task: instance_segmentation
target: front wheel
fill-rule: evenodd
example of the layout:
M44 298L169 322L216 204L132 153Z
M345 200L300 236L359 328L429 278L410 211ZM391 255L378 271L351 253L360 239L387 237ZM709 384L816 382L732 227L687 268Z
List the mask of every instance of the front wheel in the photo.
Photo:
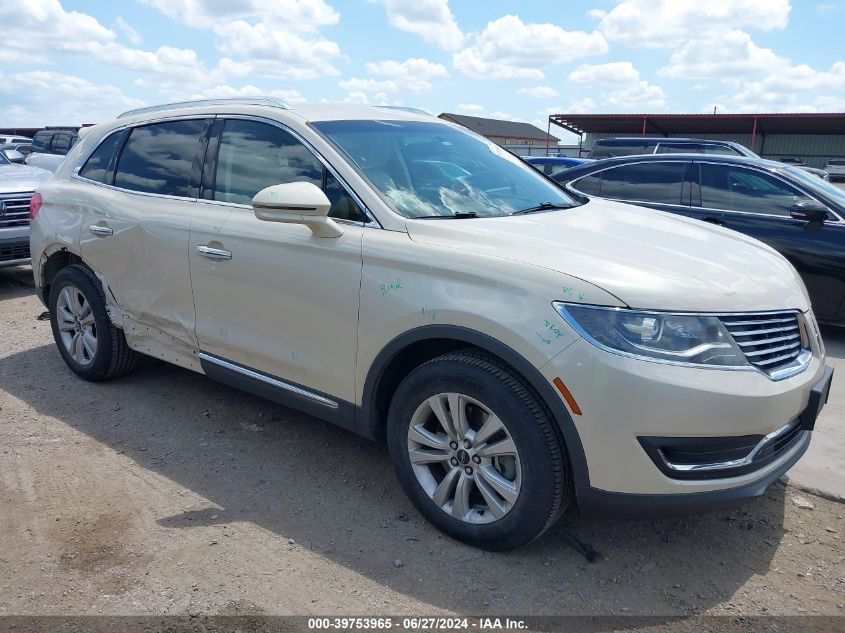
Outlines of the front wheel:
M459 540L484 549L497 550L516 548L533 540L549 528L571 502L572 489L570 464L549 415L524 383L506 367L483 355L467 351L448 354L431 360L411 372L399 386L393 398L388 417L388 449L400 483L418 510L441 530Z

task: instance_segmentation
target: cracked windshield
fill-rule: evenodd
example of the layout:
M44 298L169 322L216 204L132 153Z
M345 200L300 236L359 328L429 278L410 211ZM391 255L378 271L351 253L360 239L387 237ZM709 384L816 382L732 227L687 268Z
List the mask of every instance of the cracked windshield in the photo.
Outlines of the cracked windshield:
M572 207L578 203L532 168L499 146L483 138L440 123L412 121L322 121L312 125L345 153L363 174L380 192L395 211L410 218L465 217L502 216L520 212Z

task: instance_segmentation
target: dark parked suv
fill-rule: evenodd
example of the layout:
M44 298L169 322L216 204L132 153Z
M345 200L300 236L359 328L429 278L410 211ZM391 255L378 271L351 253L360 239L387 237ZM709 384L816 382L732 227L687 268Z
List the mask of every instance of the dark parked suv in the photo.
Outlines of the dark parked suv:
M805 282L818 320L845 326L845 191L798 168L758 158L674 154L670 155L632 156L602 160L566 170L551 176L570 190L591 197L606 198L679 214L736 230L765 242L785 256L796 268Z
M743 145L734 142L687 138L653 137L620 137L599 139L595 143L587 158L594 159L634 155L676 153L699 153L721 155L758 157Z
M66 155L69 151L76 143L79 137L76 129L72 128L47 128L36 133L32 140L31 146L34 153L40 153L62 155Z

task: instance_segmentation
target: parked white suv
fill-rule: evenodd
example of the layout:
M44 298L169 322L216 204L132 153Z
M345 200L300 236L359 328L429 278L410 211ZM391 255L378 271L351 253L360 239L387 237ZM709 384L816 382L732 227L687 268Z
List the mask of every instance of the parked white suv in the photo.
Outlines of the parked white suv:
M304 105L290 109L269 99L234 99L177 104L135 111L91 130L32 201L34 281L50 313L57 346L68 366L82 378L100 382L130 371L141 352L317 415L370 438L385 438L399 481L420 512L452 537L492 550L520 546L539 536L577 499L582 511L627 516L694 511L758 495L804 454L818 412L826 400L831 374L805 289L792 266L772 249L743 235L676 216L607 201L575 199L520 159L465 129L418 112L360 106Z
M845 159L830 159L825 166L825 170L829 175L830 180L834 180L845 179Z

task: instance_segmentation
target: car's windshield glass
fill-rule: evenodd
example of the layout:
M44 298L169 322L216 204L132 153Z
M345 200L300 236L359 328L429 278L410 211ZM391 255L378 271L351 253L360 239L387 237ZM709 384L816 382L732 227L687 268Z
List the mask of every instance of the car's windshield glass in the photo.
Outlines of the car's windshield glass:
M839 204L845 206L845 191L811 173L795 167L785 167L780 170L793 179L812 191L817 190L824 195L832 199Z
M2 152L0 152L0 164L9 164L10 162L6 157L4 153Z
M552 208L574 206L578 203L532 168L499 146L479 136L442 123L421 121L356 120L319 122L312 125L337 146L382 195L395 211L408 218L433 217L465 217L502 216L546 203Z

